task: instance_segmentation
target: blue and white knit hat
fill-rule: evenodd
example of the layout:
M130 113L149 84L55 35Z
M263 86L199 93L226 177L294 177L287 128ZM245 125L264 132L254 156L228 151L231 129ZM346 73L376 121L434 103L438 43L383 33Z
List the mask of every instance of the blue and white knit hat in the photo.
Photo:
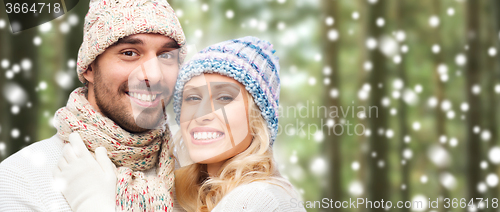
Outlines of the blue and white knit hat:
M271 144L273 144L277 134L278 128L278 113L280 86L278 57L273 55L275 51L269 42L253 37L249 36L232 40L222 42L208 47L199 52L191 58L191 60L182 67L178 76L174 94L174 111L176 114L176 121L180 125L180 113L184 86L192 77L200 75L204 73L217 73L234 79L244 85L246 89L252 96L262 115L266 121L270 132Z

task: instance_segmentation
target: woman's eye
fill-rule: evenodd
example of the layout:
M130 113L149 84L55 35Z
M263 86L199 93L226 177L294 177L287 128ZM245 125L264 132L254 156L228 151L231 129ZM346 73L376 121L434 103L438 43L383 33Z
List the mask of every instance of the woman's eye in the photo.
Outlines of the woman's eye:
M195 101L200 100L202 99L196 96L189 96L185 98L184 101L188 102L191 101Z
M172 59L174 58L174 54L171 52L166 52L168 53L164 53L158 56L159 58L166 59Z
M137 56L138 54L132 51L126 51L122 53L123 55L128 56Z
M234 98L230 96L222 96L217 99L221 101L229 102L233 100L234 100Z

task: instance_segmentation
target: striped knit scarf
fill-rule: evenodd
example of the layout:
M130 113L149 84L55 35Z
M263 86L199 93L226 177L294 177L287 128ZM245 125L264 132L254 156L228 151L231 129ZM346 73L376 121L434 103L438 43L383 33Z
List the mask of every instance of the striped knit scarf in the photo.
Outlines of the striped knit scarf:
M117 165L117 182L116 211L172 211L173 206L172 193L174 178L173 170L175 165L173 159L168 152L169 148L170 132L167 125L164 129L158 129L139 134L135 134L125 131L110 119L95 111L88 101L85 96L86 88L78 88L71 93L66 106L58 110L55 115L56 126L58 135L63 141L68 142L69 135L73 132L78 132L89 150L93 153L97 147L102 146L107 149L109 158ZM144 171L156 167L156 176L145 176Z

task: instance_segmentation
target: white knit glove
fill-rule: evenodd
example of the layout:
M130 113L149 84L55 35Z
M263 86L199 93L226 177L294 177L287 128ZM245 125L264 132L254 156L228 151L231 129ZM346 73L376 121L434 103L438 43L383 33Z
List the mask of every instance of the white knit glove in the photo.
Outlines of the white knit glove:
M63 151L63 156L59 161L54 174L56 181L61 183L61 191L74 212L111 212L115 211L116 182L117 180L115 172L116 167L107 156L107 150L103 147L98 147L95 151L95 159L88 150L82 140L78 133L72 133L69 137L69 143L64 146Z

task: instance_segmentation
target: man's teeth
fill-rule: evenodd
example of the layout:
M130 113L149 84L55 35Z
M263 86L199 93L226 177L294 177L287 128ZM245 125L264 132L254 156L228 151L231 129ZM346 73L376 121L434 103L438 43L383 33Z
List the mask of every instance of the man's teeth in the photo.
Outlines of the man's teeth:
M214 139L218 138L222 136L222 133L212 132L195 132L194 134L194 138L197 140L201 140Z
M152 95L150 94L143 94L131 92L130 91L129 95L132 96L132 97L142 101L150 102L154 101L157 97L157 94Z

